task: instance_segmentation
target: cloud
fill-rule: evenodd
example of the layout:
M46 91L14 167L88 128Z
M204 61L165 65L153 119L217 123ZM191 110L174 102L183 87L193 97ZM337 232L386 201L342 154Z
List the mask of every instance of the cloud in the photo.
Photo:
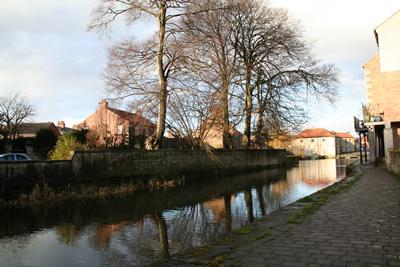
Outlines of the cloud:
M338 0L332 1L310 0L273 0L269 2L274 6L286 8L291 16L300 22L308 39L313 41L315 55L326 63L334 63L340 70L340 84L338 89L341 99L333 106L326 105L313 110L312 119L307 126L312 127L320 127L340 131L353 131L353 115L360 116L360 110L361 102L365 102L364 74L362 67L377 51L373 30L387 18L400 9L400 2L396 0L375 1L355 0Z
M37 108L36 121L55 121L64 119L72 124L81 121L95 109L97 102L104 94L104 84L101 78L101 73L106 63L106 47L118 39L134 36L140 40L154 34L155 27L151 20L142 21L133 25L128 25L121 19L115 23L110 36L102 37L95 33L86 31L90 18L90 14L97 0L37 0L33 1L19 0L1 0L0 16L0 93L12 91L20 91L31 98ZM341 97L335 107L327 107L314 111L312 125L326 125L343 130L352 126L348 122L357 111L364 97L362 65L377 51L372 30L400 7L398 0L373 1L357 0L338 0L332 1L310 0L270 0L272 5L287 8L292 16L300 21L307 37L314 42L314 53L325 62L336 64L341 70L339 90Z

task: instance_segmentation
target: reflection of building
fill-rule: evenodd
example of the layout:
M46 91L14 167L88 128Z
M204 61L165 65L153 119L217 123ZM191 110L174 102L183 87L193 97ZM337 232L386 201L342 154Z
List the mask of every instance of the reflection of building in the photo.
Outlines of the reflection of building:
M102 100L99 104L99 106L95 113L92 114L76 127L80 129L85 128L97 131L103 141L112 144L120 144L124 142L129 138L133 136L144 136L146 137L150 135L155 131L156 125L142 116L141 112L132 113L130 112L124 111L109 107L107 100Z
M373 162L375 159L382 160L385 156L385 150L392 148L400 148L400 48L400 10L376 28L374 32L377 46L378 46L378 53L364 65L368 108L364 113L365 124L369 129L370 157Z
M211 211L212 211L214 219L215 222L219 222L223 220L226 216L225 205L224 198L218 198L220 199L216 199L204 202L204 206Z
M294 168L289 171L287 175L288 180L293 179L299 179L306 183L310 185L327 185L336 182L338 176L342 176L343 174L338 175L336 165L336 159L326 159L324 160L317 160L299 161L299 168Z
M355 138L351 134L347 133L340 133L327 130L323 128L316 128L314 129L309 129L305 130L298 135L291 143L288 147L288 150L295 155L302 157L311 157L314 155L326 157L331 158L336 157L337 154L353 152L355 151Z
M114 234L121 231L121 230L127 226L128 222L120 222L122 223L103 225L99 225L96 229L92 237L91 241L92 241L94 246L98 248L102 248L103 249L108 248L111 239L113 235Z

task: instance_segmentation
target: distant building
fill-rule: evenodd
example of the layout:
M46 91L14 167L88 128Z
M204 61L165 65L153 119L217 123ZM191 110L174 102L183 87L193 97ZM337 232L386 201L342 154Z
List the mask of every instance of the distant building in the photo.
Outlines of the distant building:
M63 135L73 133L77 131L76 129L67 127L66 126L64 121L58 121L56 126L58 129L61 135Z
M296 136L294 138L288 146L288 151L297 156L305 158L311 157L315 155L322 157L333 158L337 156L338 154L354 152L355 150L355 138L351 134L347 133L339 133L327 130L323 128L316 128L312 129L306 129Z
M58 136L62 135L59 129L55 126L53 122L41 122L37 123L24 123L19 126L18 137L23 138L32 138L36 137L37 132L43 129L51 130L56 136Z
M369 128L368 139L370 147L370 159L373 161L377 160L382 161L385 156L385 152L388 148L400 148L400 48L400 10L387 19L374 30L375 38L378 49L378 53L373 56L364 66L367 101L370 108L369 114L364 114L364 124Z
M133 138L137 137L141 139L141 143L143 143L144 139L154 133L156 125L148 119L142 116L140 111L133 113L109 107L107 100L101 100L96 111L88 117L81 123L74 127L78 129L88 129L97 131L101 140L109 145L119 145L127 142Z
M223 131L222 126L218 125L212 125L205 135L203 142L209 145L210 147L215 148L223 148ZM232 126L231 125L229 133L230 133L231 138L232 142L232 148L237 149L242 147L242 138L243 134L237 130Z
M224 145L223 134L223 126L222 111L221 106L216 106L210 110L210 114L207 120L203 123L200 126L197 130L196 137L200 139L204 143L208 145L213 148L219 149L220 148L224 148L223 143ZM239 131L231 124L229 128L229 133L231 140L231 148L236 149L242 148L242 142L243 134Z
M344 133L338 132L334 132L332 131L336 138L336 154L340 154L349 153L357 151L356 140L356 138L352 135L351 134L346 132Z

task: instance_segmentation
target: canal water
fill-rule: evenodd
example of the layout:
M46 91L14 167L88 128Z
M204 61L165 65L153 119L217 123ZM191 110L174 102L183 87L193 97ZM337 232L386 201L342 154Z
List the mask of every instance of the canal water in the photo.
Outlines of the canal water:
M54 204L39 205L27 208L0 210L0 266L140 266L149 264L163 257L205 244L227 232L245 225L299 199L335 183L345 177L346 160L325 159L327 160L300 161L299 166L288 169L275 169L245 174L231 175L224 177L204 177L187 181L184 186L164 191L140 192L131 195L91 200L68 201Z

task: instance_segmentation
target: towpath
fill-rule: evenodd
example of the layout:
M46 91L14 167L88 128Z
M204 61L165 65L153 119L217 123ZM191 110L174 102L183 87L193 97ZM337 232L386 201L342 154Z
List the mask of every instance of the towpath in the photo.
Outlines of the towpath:
M275 239L266 242L261 240L244 247L238 249L229 256L230 262L241 262L243 266L376 266L400 266L400 182L383 168L377 168L370 165L363 166L365 173L348 191L342 192L313 214L309 216L300 224Z
M299 210L305 210L301 202L281 211L266 217L266 219L253 226L253 231L246 236L240 235L233 235L231 243L211 245L204 254L193 257L181 257L165 265L197 265L211 262L215 265L226 266L234 265L239 266L339 266L400 266L400 179L391 175L383 168L378 168L371 165L362 165L364 173L350 188L343 190L330 189L334 194L320 207L293 224L288 223ZM318 199L323 199L325 193L317 193Z

